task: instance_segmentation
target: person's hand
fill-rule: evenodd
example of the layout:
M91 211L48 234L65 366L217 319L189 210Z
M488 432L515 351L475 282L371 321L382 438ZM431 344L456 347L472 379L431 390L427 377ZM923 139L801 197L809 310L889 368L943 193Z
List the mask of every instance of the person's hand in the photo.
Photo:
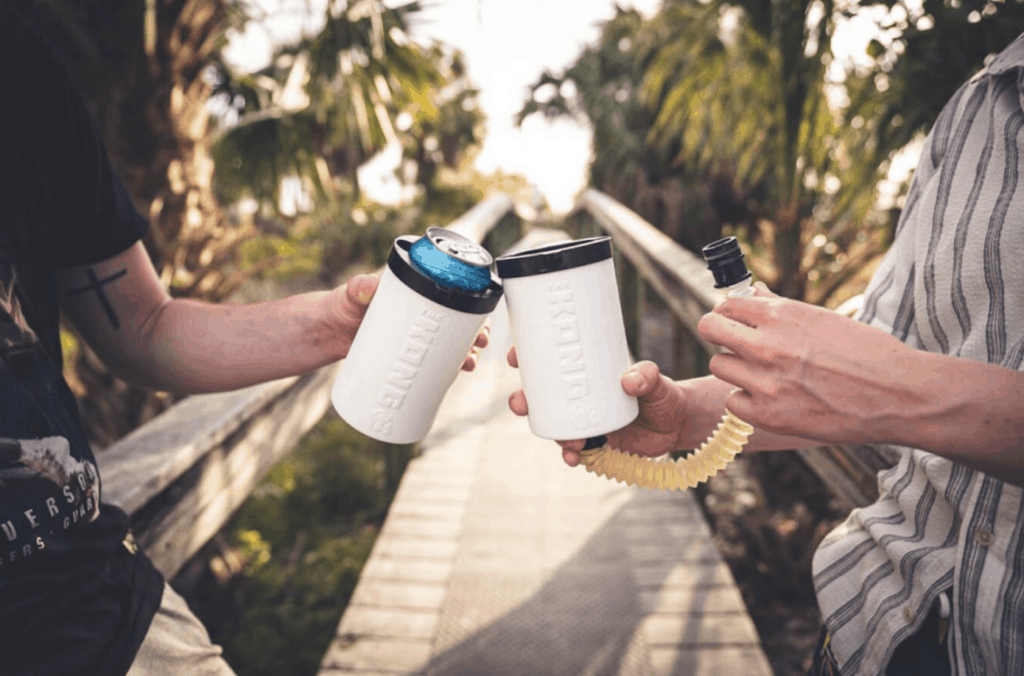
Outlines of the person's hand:
M928 381L935 376L925 356L886 332L816 306L775 296L760 282L754 297L727 299L699 321L698 330L703 339L732 351L712 357L709 367L714 376L742 389L729 395L725 406L741 419L762 430L832 443L862 443L890 441L901 414L925 403Z
M334 305L336 324L340 327L338 333L339 346L343 355L347 355L370 302L379 285L380 281L376 275L368 274L354 275L346 284L333 292L340 297ZM473 371L476 367L480 352L489 345L490 325L489 317L481 329L461 367L462 371Z
M684 392L676 383L661 374L657 365L649 361L642 361L629 368L621 377L621 386L627 395L638 397L640 412L638 417L626 427L607 435L607 444L624 452L644 456L656 456L686 448L684 430L685 425L686 399ZM580 454L585 444L585 439L559 440L565 462L574 468L580 461ZM509 408L517 415L524 416L528 414L528 405L523 390L517 390L508 397ZM514 346L506 355L510 366L518 369L518 360Z

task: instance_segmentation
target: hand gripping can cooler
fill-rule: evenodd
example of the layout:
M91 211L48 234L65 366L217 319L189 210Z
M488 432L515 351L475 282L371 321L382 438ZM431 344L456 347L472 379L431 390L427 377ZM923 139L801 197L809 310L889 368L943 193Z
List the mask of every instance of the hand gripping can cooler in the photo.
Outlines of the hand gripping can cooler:
M556 440L596 437L619 429L633 421L639 413L638 401L624 392L619 378L631 366L609 237L597 237L554 244L498 258L496 267L503 283L524 393L528 402L530 430L538 437Z
M394 241L383 276L333 386L332 403L342 419L359 432L385 443L406 444L422 440L429 432L444 396L457 376L488 314L493 311L503 294L503 287L490 269L492 255L471 240L443 228L429 228L425 237L403 236Z

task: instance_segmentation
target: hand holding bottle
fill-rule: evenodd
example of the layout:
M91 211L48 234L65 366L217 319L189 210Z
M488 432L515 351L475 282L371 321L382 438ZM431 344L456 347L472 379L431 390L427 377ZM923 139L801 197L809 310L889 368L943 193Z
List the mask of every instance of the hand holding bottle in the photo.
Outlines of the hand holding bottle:
M907 430L903 420L909 411L932 410L940 393L947 390L936 355L914 349L883 330L849 319L828 309L776 296L759 283L754 297L728 299L702 318L697 328L702 337L731 351L713 357L708 367L715 376L741 389L727 398L726 407L759 430L815 440L820 443L863 443L894 442Z

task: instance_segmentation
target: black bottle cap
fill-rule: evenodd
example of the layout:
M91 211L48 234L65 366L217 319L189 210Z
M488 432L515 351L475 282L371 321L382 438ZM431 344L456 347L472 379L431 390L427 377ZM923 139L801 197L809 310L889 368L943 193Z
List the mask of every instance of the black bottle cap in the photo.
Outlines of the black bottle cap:
M407 235L396 238L387 262L392 273L407 286L421 295L447 308L471 314L488 314L495 309L503 293L503 286L494 273L490 271L491 281L487 287L479 291L468 290L457 287L449 287L439 284L417 268L412 262L408 251L419 238Z
M612 257L611 236L601 236L560 242L521 252L496 258L498 277L505 279L530 276L569 269L603 261Z
M703 255L715 279L715 289L727 288L753 276L744 263L744 255L740 248L738 241L735 237L728 237L716 241L706 246L702 250Z

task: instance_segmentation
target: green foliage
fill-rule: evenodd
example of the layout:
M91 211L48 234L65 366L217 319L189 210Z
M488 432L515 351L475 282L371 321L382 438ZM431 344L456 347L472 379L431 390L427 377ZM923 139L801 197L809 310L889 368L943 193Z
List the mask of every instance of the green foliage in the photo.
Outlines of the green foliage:
M436 43L423 48L408 37L409 18L421 9L417 1L390 8L379 0L363 0L338 10L337 3L328 3L325 28L314 36L280 49L270 66L250 75L238 76L221 64L215 94L237 114L239 120L218 130L213 150L217 168L214 184L223 199L233 201L249 195L271 210L277 209L282 178L297 176L320 204L334 199L341 184L356 184L356 168L388 144L400 144L419 169L418 182L430 189L435 165L455 166L467 147L478 142L482 118L475 101L476 91L466 85L461 55Z
M279 565L265 565L251 573L246 581L248 603L231 634L212 638L224 647L226 659L239 676L315 675L372 546L376 533L372 529L353 534L326 539L310 547L292 571L286 571Z
M302 440L286 461L274 466L224 531L232 556L244 562L243 570L222 583L206 577L188 601L208 628L214 641L225 647L225 657L240 676L314 675L356 584L397 485L392 476L400 477L411 452L411 447L388 447L371 442L330 414Z
M431 106L426 110L418 109L414 115L398 120L409 125L407 129L403 129L403 147L405 155L416 164L416 183L424 188L428 199L433 199L435 190L439 190L438 171L441 167L456 168L464 158L467 150L481 141L483 134L483 115L478 106L477 97L480 91L469 86L463 81L456 81L432 97ZM460 63L461 54L456 53L454 62L447 70L453 74L462 70Z
M482 192L474 186L458 185L438 185L433 190L430 200L426 202L424 210L419 220L420 225L424 231L430 227L445 227L467 212L482 200L484 196Z
M214 144L211 153L215 163L214 186L222 203L233 203L245 197L253 196L267 204L276 204L280 194L280 183L283 178L293 175L319 178L317 171L317 156L314 152L315 115L308 111L299 111L287 115L271 116L234 129ZM329 192L321 180L309 182L316 190L317 199L324 200Z
M562 75L542 74L519 115L519 121L531 114L585 116L595 130L591 185L614 195L693 250L716 233L734 232L747 243L755 273L781 294L821 303L885 247L898 214L878 209L876 188L895 153L928 130L950 95L981 65L985 55L999 51L1024 30L1024 2L926 0L922 6L901 0L872 3L835 3L831 0L666 0L660 12L649 20L622 9L604 26L600 43L587 49ZM880 36L866 48L872 65L852 69L834 68L831 42L838 20L881 5L890 11L879 22ZM670 201L684 206L670 219L659 213ZM676 181L674 196L667 188L651 202L654 188ZM567 83L578 92L566 95Z
M298 277L315 276L320 272L322 264L325 246L323 242L315 238L312 233L305 231L299 235L289 231L288 236L267 235L247 240L240 245L239 251L241 268L245 270L259 265L263 261L276 257L280 260L279 264L271 269L259 273L256 278L271 279L281 282L287 282Z
M344 274L352 265L358 265L364 270L377 268L385 264L393 242L396 237L409 234L422 234L423 230L418 220L419 209L414 206L397 208L368 203L363 205L350 208L343 206L335 210L325 209L315 213L310 217L311 224L306 232L310 239L327 242L322 259L321 278L327 282L337 281L337 277Z

